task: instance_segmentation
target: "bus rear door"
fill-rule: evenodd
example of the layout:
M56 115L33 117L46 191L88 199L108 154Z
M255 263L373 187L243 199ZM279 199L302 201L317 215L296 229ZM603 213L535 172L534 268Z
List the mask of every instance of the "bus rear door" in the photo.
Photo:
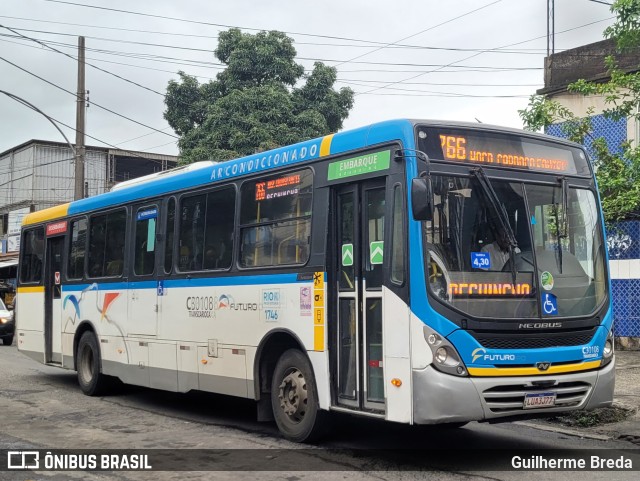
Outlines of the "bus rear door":
M61 347L62 337L62 311L61 290L64 242L67 224L66 220L51 224L47 225L46 231L47 235L46 242L46 256L44 277L45 299L44 313L45 317L44 327L45 345L45 363L62 364L62 351Z

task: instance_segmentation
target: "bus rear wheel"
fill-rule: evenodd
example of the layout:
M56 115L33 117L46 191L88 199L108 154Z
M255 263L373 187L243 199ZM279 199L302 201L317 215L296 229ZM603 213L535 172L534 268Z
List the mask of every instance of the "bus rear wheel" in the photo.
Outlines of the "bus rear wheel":
M318 440L322 435L327 424L324 419L328 413L320 411L319 407L316 384L308 358L300 351L296 349L289 349L282 354L275 367L271 388L271 397L273 412L278 428L284 437L292 441L310 443Z
M102 394L108 389L109 379L101 373L101 361L99 347L97 339L94 333L90 331L86 331L82 335L78 344L76 354L76 366L78 378L78 382L83 393L89 396L96 396Z

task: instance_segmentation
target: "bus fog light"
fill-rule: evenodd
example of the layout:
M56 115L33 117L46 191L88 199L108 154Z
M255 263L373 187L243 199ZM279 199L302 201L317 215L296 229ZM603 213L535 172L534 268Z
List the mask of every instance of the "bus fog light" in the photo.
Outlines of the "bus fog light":
M464 374L465 373L465 369L461 366L458 366L456 370L456 372L460 375Z
M435 356L436 361L440 363L440 364L444 364L447 361L448 355L446 348L442 347L441 347L437 349Z

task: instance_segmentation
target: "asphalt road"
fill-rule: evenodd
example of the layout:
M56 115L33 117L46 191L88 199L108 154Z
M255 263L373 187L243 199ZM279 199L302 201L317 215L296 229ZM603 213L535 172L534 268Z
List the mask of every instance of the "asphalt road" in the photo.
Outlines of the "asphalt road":
M330 439L318 446L299 451L301 446L282 440L273 424L255 422L255 405L250 401L201 393L179 394L126 386L114 395L95 398L84 396L77 386L75 373L41 365L19 354L15 347L0 347L0 449L170 449L177 453L189 453L188 449L243 450L214 452L228 455L221 465L252 467L265 471L234 471L198 472L189 470L189 460L178 472L0 472L0 480L22 480L113 479L124 480L275 479L294 481L305 479L450 479L535 480L566 479L637 479L640 468L640 452L637 445L622 441L585 439L560 433L544 431L513 423L491 425L474 423L460 429L442 429L404 426L340 416L335 418ZM478 466L477 461L496 454L486 449L508 450L548 449L551 456L556 449L586 449L636 450L623 454L632 458L636 471L557 472L491 471ZM444 454L459 461L444 469L422 470L423 462L430 459L435 462ZM262 450L279 450L274 457Z

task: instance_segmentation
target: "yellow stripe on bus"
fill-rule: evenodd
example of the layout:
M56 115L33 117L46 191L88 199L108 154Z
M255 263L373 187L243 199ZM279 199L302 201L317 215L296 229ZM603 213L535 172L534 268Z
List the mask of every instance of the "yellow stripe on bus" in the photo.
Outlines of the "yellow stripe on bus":
M325 351L325 334L324 325L314 325L314 351Z
M28 287L18 287L16 291L20 294L25 293L43 293L44 291L44 286L32 286Z
M468 371L471 376L488 377L517 376L547 375L551 374L568 373L593 369L599 367L601 362L598 360L589 362L552 366L544 372L534 367L508 368L475 368L469 367Z
M330 155L330 150L331 144L334 134L329 134L331 135L324 136L321 142L320 151L320 157L322 157Z
M22 225L26 225L39 223L48 221L63 217L67 215L70 203L66 203L61 205L42 210L27 214L24 218Z

